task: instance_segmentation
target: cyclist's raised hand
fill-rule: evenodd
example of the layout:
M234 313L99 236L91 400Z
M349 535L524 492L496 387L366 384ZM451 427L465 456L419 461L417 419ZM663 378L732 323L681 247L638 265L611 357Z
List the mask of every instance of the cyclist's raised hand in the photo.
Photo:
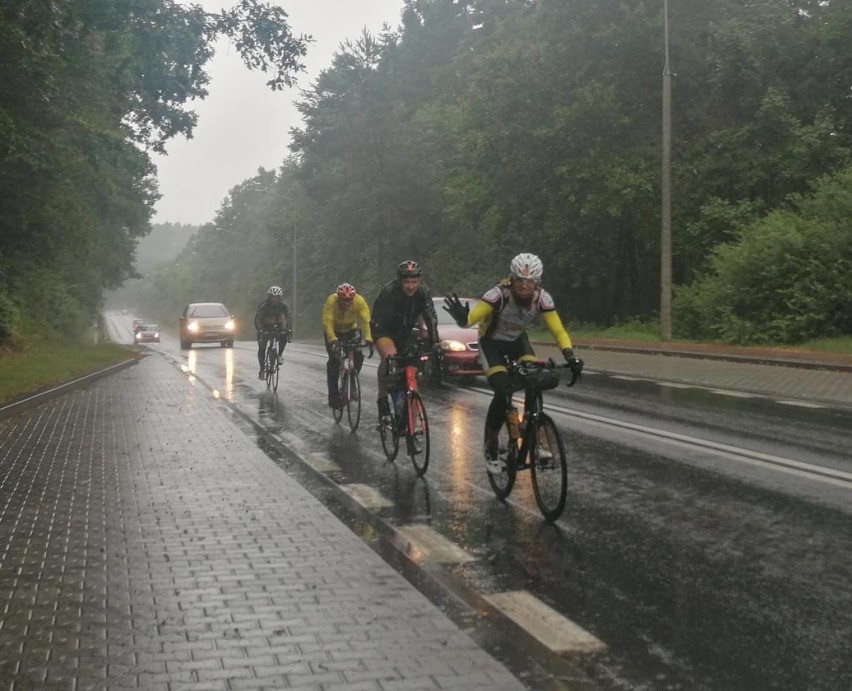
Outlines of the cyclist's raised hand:
M443 309L449 313L460 327L467 326L468 317L470 309L468 301L462 304L458 296L454 291L451 296L445 296L444 300L445 304Z

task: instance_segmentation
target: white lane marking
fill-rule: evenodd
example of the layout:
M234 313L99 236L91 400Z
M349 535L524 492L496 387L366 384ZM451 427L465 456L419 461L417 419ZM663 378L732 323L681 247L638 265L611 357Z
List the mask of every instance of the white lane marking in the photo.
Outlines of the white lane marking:
M672 388L684 389L701 388L694 385L674 382L656 381L654 383L661 387Z
M338 486L363 507L367 509L377 509L392 507L394 503L389 500L373 487L367 485L355 483L349 484L342 484Z
M553 652L561 654L592 654L606 652L607 646L593 635L541 601L527 591L514 591L485 596L486 600Z
M408 556L415 561L420 561L424 558L429 558L439 563L467 563L476 559L451 541L427 526L422 524L413 524L399 528L397 532L409 543Z
M341 470L340 466L335 463L322 454L312 453L308 453L302 456L306 462L319 472L324 473L328 473L337 472Z
M798 461L791 459L741 448L725 444L645 426L571 409L561 406L549 404L547 409L592 423L608 427L614 427L638 434L665 440L671 443L693 449L697 447L717 453L738 462L765 467L849 489L852 484L852 473Z
M757 396L750 393L730 390L718 389L709 389L710 392L715 394L729 396L729 397L746 398L753 398Z
M807 401L799 400L780 400L780 399L775 402L785 405L806 408L827 408L828 406L817 403Z

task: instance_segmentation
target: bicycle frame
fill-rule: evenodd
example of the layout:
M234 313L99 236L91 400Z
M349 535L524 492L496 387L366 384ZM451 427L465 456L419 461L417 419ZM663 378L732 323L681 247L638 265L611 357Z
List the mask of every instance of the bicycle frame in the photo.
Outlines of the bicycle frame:
M504 466L501 471L489 470L488 479L498 499L505 500L511 492L515 482L517 472L530 469L536 502L546 520L555 521L563 511L567 493L567 464L564 447L554 421L544 412L542 392L557 385L557 380L548 381L539 377L531 379L532 375L558 366L552 360L524 363L506 362L510 375L519 374L523 380L525 414L522 430L517 438L513 438L510 432L510 416L514 406L510 406L500 434L508 436ZM572 379L568 386L574 386L583 367L581 362L579 369L572 369ZM486 428L486 442L488 437L488 429Z
M382 443L389 461L393 462L398 451L400 435L405 437L407 450L418 476L422 476L428 467L430 446L428 419L423 401L418 391L417 377L420 363L432 356L418 352L412 355L396 356L388 356L388 364L390 380L388 389L390 408L392 412L390 430L383 424L379 424L379 431L382 438ZM400 367L394 371L394 366Z

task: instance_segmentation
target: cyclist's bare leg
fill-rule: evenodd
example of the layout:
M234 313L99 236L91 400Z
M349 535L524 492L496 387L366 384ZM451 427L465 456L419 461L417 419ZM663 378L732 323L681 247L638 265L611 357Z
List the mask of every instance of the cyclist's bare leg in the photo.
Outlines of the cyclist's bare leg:
M389 371L389 366L387 358L397 354L396 344L391 338L382 336L376 339L375 343L375 347L380 356L381 360L377 369L378 399L377 403L380 419L390 414L387 405Z

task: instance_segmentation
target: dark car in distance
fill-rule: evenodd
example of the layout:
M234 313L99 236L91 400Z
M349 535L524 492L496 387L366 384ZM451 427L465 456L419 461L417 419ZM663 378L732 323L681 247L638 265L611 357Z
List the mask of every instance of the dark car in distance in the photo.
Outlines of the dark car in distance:
M233 347L236 326L234 317L222 303L203 302L187 304L179 318L180 345L182 349L190 349L193 343L212 343L217 342L223 347Z
M136 343L160 343L160 337L159 326L156 324L141 324L135 332L134 339Z

